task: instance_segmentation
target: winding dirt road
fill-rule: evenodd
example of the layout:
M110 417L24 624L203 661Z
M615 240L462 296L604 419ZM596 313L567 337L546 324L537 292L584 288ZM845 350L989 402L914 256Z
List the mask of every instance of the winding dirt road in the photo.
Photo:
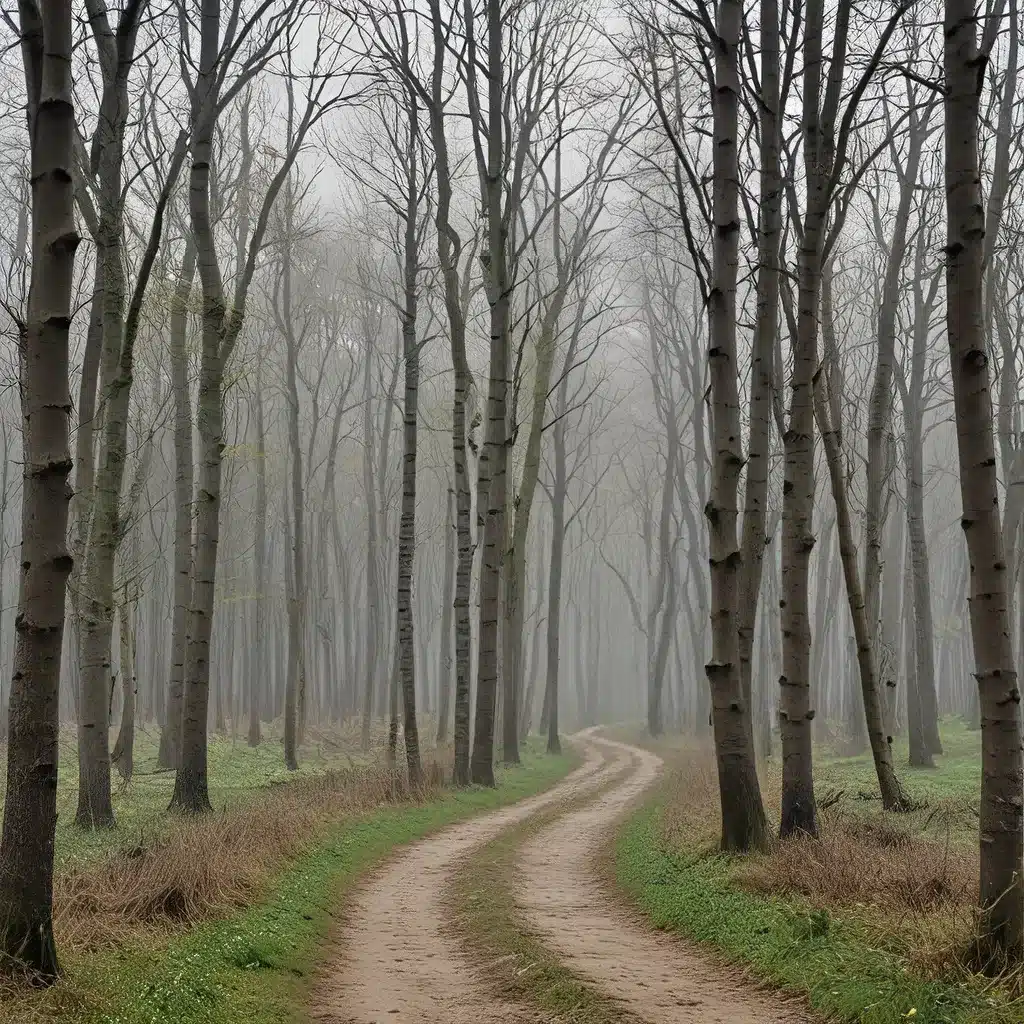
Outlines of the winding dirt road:
M807 1024L810 1018L779 999L727 974L675 939L649 930L629 916L603 888L594 866L595 855L627 808L656 780L661 760L651 753L585 732L574 738L586 757L583 765L546 793L453 827L404 849L357 894L348 910L334 961L318 988L311 1017L325 1024L518 1024L549 1021L538 1009L498 1002L479 965L469 960L445 920L444 892L460 861L511 827L558 804L566 808L523 846L515 885L518 901L532 928L566 965L600 992L613 997L649 1024Z

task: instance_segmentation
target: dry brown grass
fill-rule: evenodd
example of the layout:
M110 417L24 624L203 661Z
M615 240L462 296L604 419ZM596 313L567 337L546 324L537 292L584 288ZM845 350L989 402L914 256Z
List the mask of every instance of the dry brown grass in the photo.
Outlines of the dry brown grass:
M818 794L826 808L820 814L820 838L800 837L774 843L769 851L737 860L730 870L736 884L751 891L798 899L810 906L854 921L866 930L871 942L899 949L911 966L932 975L961 979L970 973L964 961L975 933L978 874L976 846L965 840L965 815L961 800L939 803L908 816L883 813L879 803L852 796ZM658 748L667 763L664 790L667 800L661 822L665 846L699 855L716 853L720 828L719 797L713 751L708 743L677 743ZM781 782L777 761L762 773L762 789L769 812L778 807Z
M441 787L445 767L437 760L426 763L426 784L412 794L400 770L381 765L361 765L277 786L235 808L202 817L181 817L162 838L117 853L107 859L58 873L54 885L55 931L60 949L80 952L121 944L138 931L183 929L254 903L274 876L309 847L329 824L394 803L426 799Z

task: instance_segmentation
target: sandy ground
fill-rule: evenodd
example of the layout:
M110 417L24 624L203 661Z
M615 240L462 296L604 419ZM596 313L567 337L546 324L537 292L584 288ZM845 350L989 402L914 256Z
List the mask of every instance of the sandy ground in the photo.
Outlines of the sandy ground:
M567 802L566 810L524 846L516 881L517 898L539 936L579 975L651 1024L806 1024L811 1019L776 996L733 978L676 939L646 929L605 892L594 868L595 856L627 809L657 777L661 761L651 753L584 733L575 738L585 751L585 764L546 793L462 824L401 850L352 900L335 953L318 986L311 1013L312 1019L330 1024L530 1024L547 1020L534 1009L497 1002L486 978L486 965L469 960L445 922L443 892L459 861L506 830L555 803Z

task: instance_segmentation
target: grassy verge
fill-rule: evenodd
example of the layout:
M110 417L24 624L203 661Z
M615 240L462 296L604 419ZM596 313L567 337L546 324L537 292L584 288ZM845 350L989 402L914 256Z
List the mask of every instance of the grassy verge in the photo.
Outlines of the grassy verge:
M869 758L821 757L816 768L818 796L830 805L822 814L821 839L782 842L765 854L730 859L714 851L718 828L716 779L707 752L661 750L669 766L652 801L628 821L614 846L616 879L656 927L678 932L723 953L767 982L807 997L813 1007L836 1021L881 1024L905 1018L930 1024L1018 1024L1024 1017L1024 1005L1007 986L971 976L958 959L968 940L976 892L977 792L979 766L976 735L952 724L943 731L947 755L935 771L902 771L905 787L923 806L911 815L888 815L880 809ZM769 763L763 781L767 807L778 807L778 766Z
M397 846L486 809L508 803L546 788L570 770L570 758L545 757L528 747L521 767L501 771L496 790L447 791L423 804L390 807L336 823L315 840L315 844L278 875L262 898L248 909L176 936L165 936L145 946L122 947L66 958L67 977L52 989L0 1006L0 1021L60 1021L66 1024L281 1024L300 1020L311 973L317 966L325 940L353 883Z
M466 860L447 896L453 918L464 941L485 956L489 964L488 979L503 995L520 1002L527 1002L553 1014L557 1020L573 1024L630 1024L638 1020L615 1000L603 996L564 966L529 927L513 898L517 859L521 846L567 810L567 802L561 802L505 833ZM616 782L611 778L605 786L578 802L588 802Z

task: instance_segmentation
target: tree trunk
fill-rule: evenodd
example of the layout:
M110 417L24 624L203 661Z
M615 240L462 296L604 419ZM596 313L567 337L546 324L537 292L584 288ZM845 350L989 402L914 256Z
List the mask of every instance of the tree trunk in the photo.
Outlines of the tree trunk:
M58 965L52 927L52 889L57 782L59 685L67 582L72 562L67 545L71 460L69 433L71 402L68 367L75 252L79 241L75 223L72 167L75 124L72 90L72 12L70 3L50 0L39 11L30 1L20 5L32 166L32 276L20 371L23 433L22 545L14 669L9 697L6 795L0 849L0 970L50 982L58 975Z
M188 375L187 337L189 303L196 266L195 244L190 237L185 244L185 250L171 305L169 346L174 404L175 506L173 606L169 671L166 698L165 722L160 741L158 767L175 770L180 763L184 697L184 682L189 610L192 597L192 526L194 467L192 413Z
M453 506L454 492L450 487L447 492L447 500L445 526L445 559L442 590L442 609L438 661L439 699L438 724L436 742L439 747L447 742L451 708L453 660L452 611L456 565L456 529Z
M813 530L814 483L814 376L817 366L817 343L824 236L829 199L828 188L831 142L820 108L824 12L822 0L810 0L805 19L803 105L804 160L807 174L807 198L798 258L798 307L793 350L792 393L788 425L784 438L784 469L782 540L782 607L783 671L780 681L780 727L783 763L782 804L780 832L783 837L798 833L817 835L817 818L813 777L809 665L811 644L808 602L810 556L815 542ZM845 47L840 44L841 30L837 25L834 63L844 64ZM840 9L840 21L849 16Z
M565 434L564 416L556 422L554 429L554 479L552 489L552 534L549 573L546 644L546 681L542 729L546 724L547 738L548 753L560 753L558 705L561 605L561 589L564 553L566 469ZM565 390L564 379L559 391L559 409L561 410Z
M431 76L429 111L431 141L435 163L436 198L435 218L438 259L442 275L454 374L452 444L455 494L457 553L454 602L455 664L454 724L453 731L455 749L454 780L457 785L467 785L470 780L470 700L472 632L470 609L470 597L474 550L472 531L472 494L466 452L467 437L466 408L473 382L466 355L466 336L459 268L462 249L459 236L451 226L452 179L444 123L444 106L447 93L445 62L447 31L439 0L429 0L434 57Z
M126 783L131 781L133 773L134 740L135 734L137 686L135 633L132 621L132 610L126 597L119 606L119 634L121 687L123 695L120 728L112 754L112 759L122 778Z
M779 321L779 259L782 195L779 132L780 94L778 0L760 0L761 67L760 128L760 196L758 238L757 312L752 354L749 419L749 440L744 497L745 503L742 528L742 550L737 617L740 682L747 715L752 731L752 658L766 539L765 528L771 448L771 423L774 380L774 350Z
M363 481L367 507L366 579L367 587L367 618L362 715L362 749L368 752L370 745L370 730L378 668L378 649L381 637L380 625L381 621L378 540L378 514L374 476L373 455L375 444L372 393L372 347L368 328L365 334L363 396Z
M899 197L893 223L893 234L887 255L878 315L876 368L868 406L865 519L864 596L868 627L875 647L874 665L882 666L882 546L885 529L885 492L891 467L888 457L888 435L891 430L897 308L902 287L911 204L918 181L918 170L923 139L917 124L916 110L911 106L908 154L905 168L898 176L900 184ZM891 566L891 572L898 573L898 566Z
M891 737L885 734L882 700L879 686L873 634L867 617L865 600L858 575L857 556L842 464L841 436L838 424L833 426L830 421L822 377L818 377L815 399L816 413L826 453L836 511L837 532L850 612L853 623L866 726L884 809L890 811L908 811L910 806L897 778L892 760Z
M738 112L740 92L738 50L742 19L741 0L718 0L716 29L718 38L714 72L714 228L713 274L710 295L710 373L713 408L712 425L713 460L710 497L706 509L710 540L712 656L706 667L710 687L722 818L721 845L726 852L763 848L768 842L768 830L755 764L749 700L744 695L738 647L738 605L742 557L737 540L738 482L743 463L737 373L736 332L736 291L739 229Z
M306 698L305 605L306 592L305 569L305 519L300 414L297 379L299 341L293 328L292 309L291 241L294 199L290 187L285 194L285 219L281 266L281 307L280 322L286 342L286 387L290 468L292 544L290 593L288 607L289 658L285 702L284 756L287 770L296 770L298 766L298 749L305 720Z
M484 269L490 314L490 349L486 439L478 470L478 515L483 525L483 556L480 580L480 604L477 690L471 770L473 783L494 786L493 760L494 718L498 673L498 627L502 549L505 531L507 444L508 327L510 294L506 263L507 227L504 208L504 69L502 53L502 8L500 0L487 0L488 49L487 185L486 190L487 247Z
M978 149L980 76L975 0L945 0L945 166L948 244L946 250L947 324L957 432L964 528L970 560L970 614L982 723L982 777L980 819L980 900L982 911L977 952L980 967L1000 971L1007 961L1017 961L1024 948L1024 820L1021 794L1024 787L1021 741L1020 700L1008 612L1011 578L1005 562L1001 532L989 369L982 320L982 258L985 230Z
M223 426L222 366L217 348L224 309L208 309L204 311L202 364L200 377L197 421L200 447L193 592L189 615L183 711L182 750L170 807L189 813L198 813L210 810L207 769L207 726L210 680L210 646L214 605L219 523Z
M251 748L261 743L261 721L260 714L264 688L262 684L269 673L267 666L268 647L265 634L267 627L266 606L268 599L266 591L267 563L267 501L266 434L262 393L262 377L258 367L255 390L256 450L255 454L256 482L254 556L255 580L255 635L253 639L255 672L249 680L250 694L250 720L248 734L248 743Z
M404 306L401 317L404 375L402 487L397 566L397 606L396 639L402 699L403 726L409 784L414 789L421 785L422 775L416 709L415 646L413 607L415 536L418 404L420 368L417 334L419 253L418 224L419 179L418 168L419 138L415 97L409 94L409 125L403 255L404 287Z

